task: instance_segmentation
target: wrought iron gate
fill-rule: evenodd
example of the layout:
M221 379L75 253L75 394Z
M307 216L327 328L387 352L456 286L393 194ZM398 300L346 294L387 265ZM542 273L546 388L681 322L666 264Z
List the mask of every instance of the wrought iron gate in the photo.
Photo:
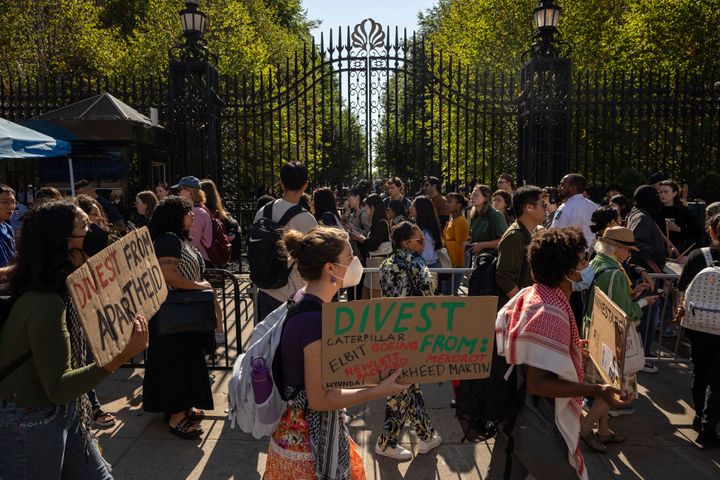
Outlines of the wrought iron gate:
M225 106L223 121L224 186L242 198L253 198L262 193L278 193L278 169L285 161L300 160L309 166L313 185L348 186L362 178L375 179L397 174L416 189L422 176L435 174L446 183L446 190L474 180L487 181L503 171L514 171L517 157L516 114L517 76L473 71L437 53L423 40L396 29L392 32L370 18L352 28L338 29L289 58L285 64L268 73L240 79L232 78L220 79Z

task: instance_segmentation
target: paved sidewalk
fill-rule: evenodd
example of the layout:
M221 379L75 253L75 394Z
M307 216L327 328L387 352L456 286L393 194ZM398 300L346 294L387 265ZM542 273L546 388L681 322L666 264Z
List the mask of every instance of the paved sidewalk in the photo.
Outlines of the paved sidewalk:
M264 468L268 439L256 440L249 435L229 428L224 411L227 405L226 384L230 372L214 372L213 388L216 407L203 422L205 436L195 441L180 440L169 433L161 415L143 413L141 401L142 370L123 370L108 378L97 390L105 409L117 415L119 422L114 428L99 433L104 455L112 463L116 479L261 479ZM636 403L637 414L610 420L613 429L628 439L625 444L610 447L607 454L602 455L584 450L590 479L633 478L699 480L720 478L720 450L702 451L692 443L697 434L691 430L692 413L690 397L691 366L666 364L661 366L658 375L639 374L641 399ZM373 447L384 418L384 402L377 401L351 409L351 433L360 446L365 463L368 480L481 479L485 477L492 442L476 444L459 443L460 431L448 405L450 397L450 384L422 386L433 423L444 438L444 444L430 454L417 456L410 462L400 463L373 455ZM401 442L415 453L417 438L405 428Z

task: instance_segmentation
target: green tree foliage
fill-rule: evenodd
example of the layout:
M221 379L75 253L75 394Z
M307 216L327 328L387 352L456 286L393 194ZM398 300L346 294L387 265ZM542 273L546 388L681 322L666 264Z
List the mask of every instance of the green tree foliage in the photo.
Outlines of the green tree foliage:
M341 184L349 178L361 178L365 155L363 134L357 119L346 114L342 125L339 112L329 112L338 105L324 107L319 99L295 96L297 90L319 89L328 97L331 89L336 99L340 94L336 77L328 72L308 74L292 54L299 51L299 61L307 66L307 58L313 54L310 30L316 23L307 18L301 0L202 0L201 9L207 16L206 46L218 57L217 68L221 76L220 90L225 106L221 121L222 142L221 149L231 191L226 193L231 196L265 187L272 189L282 162L298 159L310 165L316 183ZM0 42L0 54L4 67L0 72L0 81L10 85L43 85L48 77L54 85L43 95L57 95L61 105L72 86L85 85L88 89L76 89L85 96L119 82L135 85L152 77L155 85L167 78L169 50L183 41L179 13L185 6L183 0L18 0L0 2L0 21L6 27ZM118 94L122 101L162 106L167 100L156 97L141 99L133 93L131 99ZM59 91L56 79L63 79L66 91ZM26 111L43 112L42 107ZM314 51L313 62L320 58ZM265 78L264 90L259 86ZM275 82L270 90L269 79Z
M0 20L5 27L0 44L0 55L5 67L1 74L4 78L69 75L134 75L165 74L167 67L168 49L178 43L182 32L178 12L185 7L181 0L15 0L0 3ZM209 49L220 56L219 69L222 74L257 73L283 63L288 53L302 48L303 42L310 41L310 29L315 23L306 18L300 0L206 0L201 7L208 17L207 41Z
M563 39L573 46L572 61L577 71L606 69L628 71L644 68L657 68L701 74L717 70L718 62L717 52L720 45L720 0L621 0L610 2L603 0L558 0L564 12L559 25ZM420 22L423 30L437 48L468 64L483 68L516 70L520 67L521 55L528 48L533 31L532 12L537 2L533 0L440 0L437 6L421 15Z

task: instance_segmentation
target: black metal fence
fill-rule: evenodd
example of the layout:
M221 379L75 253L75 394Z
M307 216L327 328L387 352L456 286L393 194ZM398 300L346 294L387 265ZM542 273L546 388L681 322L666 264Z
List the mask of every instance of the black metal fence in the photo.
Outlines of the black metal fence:
M420 177L431 174L442 177L447 191L472 182L493 183L499 173L517 170L518 144L518 100L521 96L519 75L469 69L416 38L404 36L370 23L361 23L353 32L340 30L288 58L286 65L253 77L220 77L219 88L223 107L221 121L221 171L224 194L234 213L254 208L245 201L267 191L276 192L280 164L297 159L309 165L313 185L347 186L362 178L398 175L410 181L409 192L418 190ZM692 184L709 171L720 171L720 84L712 80L664 72L584 73L574 75L570 87L570 168L586 175L590 183L599 186L615 181L622 170L629 169L645 177L656 170ZM143 113L157 107L161 124L168 120L168 80L159 77L77 78L3 79L0 83L0 117L15 121L25 120L105 90Z

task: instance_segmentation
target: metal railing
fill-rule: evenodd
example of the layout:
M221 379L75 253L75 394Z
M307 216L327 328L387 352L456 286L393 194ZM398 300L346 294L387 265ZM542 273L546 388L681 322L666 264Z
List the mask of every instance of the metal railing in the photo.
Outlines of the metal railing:
M226 341L224 345L219 345L214 354L208 356L208 368L214 370L231 370L236 357L243 352L243 330L254 327L258 322L257 296L259 290L247 279L241 279L230 271L217 269L206 269L205 278L215 289L222 314L223 332ZM668 280L671 287L667 292L665 302L662 307L658 329L657 344L653 349L655 356L647 357L648 361L689 363L690 359L679 354L683 330L681 326L672 348L663 347L663 326L670 304L674 297L673 292L680 275L665 273L662 274L649 274L653 280ZM444 291L455 292L459 296L467 295L466 281L473 270L472 268L430 268L431 273L438 278L438 294L442 295ZM337 301L346 301L361 296L364 286L362 282L353 288L355 295L349 295L348 289L340 292ZM380 273L380 268L364 268L364 278L369 278L371 284ZM132 368L145 368L144 355L135 358L124 367ZM379 289L374 289L373 298L381 297ZM441 282L448 282L448 286L443 291Z
M253 301L249 282L241 282L238 277L229 271L220 269L205 269L205 278L214 288L222 316L224 343L217 345L215 352L206 356L208 368L212 370L231 370L238 355L243 352L242 343L242 330L252 321ZM146 352L135 357L128 363L122 366L128 368L145 368Z
M430 272L437 278L444 279L444 275L449 277L445 281L449 280L451 291L455 291L457 285L457 295L467 295L467 290L463 288L462 284L473 270L472 268L429 268ZM362 279L360 284L352 288L354 295L348 295L348 289L341 291L338 296L338 301L347 301L351 298L357 299L362 294L364 287ZM363 268L363 279L369 278L369 283L373 284L374 277L380 274L380 268L369 268ZM257 297L259 289L254 285L250 286L253 301L253 305L257 305ZM372 298L378 298L382 296L379 289L376 288L372 290ZM254 309L253 320L256 326L259 320L257 310L258 309ZM438 282L438 289L440 289L440 282ZM462 273L462 278L459 277Z
M649 361L668 363L687 363L692 362L690 358L678 355L682 344L684 329L682 326L678 326L678 330L675 334L675 341L673 347L669 349L663 345L663 335L666 324L665 321L668 314L669 303L673 303L670 312L671 317L675 309L677 294L677 283L681 274L673 273L649 273L649 277L654 280L661 280L666 281L665 285L670 288L664 289L664 301L660 312L658 325L656 325L657 333L656 344L653 349L656 355L645 358ZM644 338L650 338L652 332L648 332L650 322L646 322Z

